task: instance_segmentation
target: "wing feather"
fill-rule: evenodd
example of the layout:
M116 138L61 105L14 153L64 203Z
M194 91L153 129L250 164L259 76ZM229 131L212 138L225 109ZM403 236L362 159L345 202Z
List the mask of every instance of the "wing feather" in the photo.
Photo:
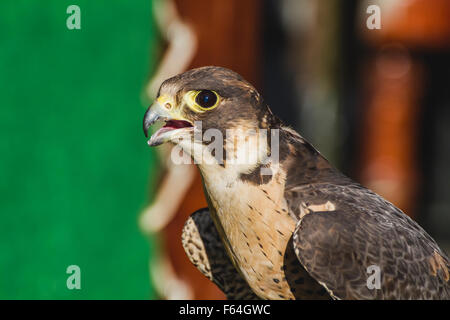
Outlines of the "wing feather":
M299 219L293 237L294 250L300 262L313 278L317 280L335 299L450 299L450 292L448 279L449 259L430 236L416 223L394 206L376 194L358 185L343 186L320 184L290 189L291 195L287 197L291 210ZM380 286L377 290L374 275L375 269L380 271ZM297 192L297 197L292 197L292 192Z

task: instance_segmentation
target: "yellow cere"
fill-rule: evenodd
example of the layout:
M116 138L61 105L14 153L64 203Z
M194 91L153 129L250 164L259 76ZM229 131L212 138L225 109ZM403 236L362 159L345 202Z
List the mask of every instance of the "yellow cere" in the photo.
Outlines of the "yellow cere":
M174 120L184 120L184 119L181 114L181 110L177 107L175 101L171 96L167 95L163 95L159 96L156 100L157 103L162 110L169 115Z
M173 104L173 99L169 98L171 97L167 95L162 95L158 97L157 100L158 103L163 106L167 103ZM174 105L171 106L174 107Z

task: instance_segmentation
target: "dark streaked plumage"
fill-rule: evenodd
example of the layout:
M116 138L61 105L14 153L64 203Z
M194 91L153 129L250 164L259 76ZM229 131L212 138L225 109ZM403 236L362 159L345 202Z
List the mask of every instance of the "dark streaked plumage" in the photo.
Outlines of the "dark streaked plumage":
M248 288L258 297L266 299L314 299L325 298L348 299L450 299L449 259L430 236L415 222L386 200L349 179L337 170L313 147L298 134L274 116L257 91L237 74L224 68L206 67L192 70L170 79L162 84L159 94L170 103L168 111L159 105L147 111L144 130L157 118L182 120L192 123L201 119L203 132L209 128L216 128L223 133L228 129L279 130L279 164L268 162L264 150L271 152L270 138L265 141L258 141L251 135L245 138L261 146L257 151L257 163L250 165L235 165L228 160L239 157L240 144L227 137L223 149L226 157L224 163L198 164L202 176L209 207L210 221L206 210L197 213L188 221L183 234L183 241L187 254L197 267L231 297L238 297L234 288L239 288L243 298L252 298ZM211 110L200 112L188 105L185 98L192 90L213 90L221 97L219 105ZM367 286L370 266L380 267L381 287L371 289ZM183 128L157 138L158 143L165 141L177 142L174 137L181 135L192 136L193 128ZM181 143L181 147L192 154L195 160L198 156ZM209 152L207 144L201 143L204 152ZM269 169L270 175L262 175L262 169ZM244 280L249 287L242 285Z

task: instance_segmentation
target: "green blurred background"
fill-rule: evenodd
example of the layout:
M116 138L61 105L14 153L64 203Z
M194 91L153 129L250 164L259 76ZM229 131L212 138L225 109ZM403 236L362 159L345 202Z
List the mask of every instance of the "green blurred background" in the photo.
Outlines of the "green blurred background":
M145 109L140 97L145 82L155 63L153 58L157 40L156 30L152 22L151 3L147 0L125 1L74 1L2 0L0 4L0 208L0 299L146 299L155 297L149 282L148 261L152 254L152 243L139 233L136 217L148 199L150 168L156 169L156 157L154 151L147 147L141 128L141 122ZM66 286L66 267L73 264L81 267L81 290L68 290ZM66 27L67 7L75 3L81 7L81 30L70 30Z

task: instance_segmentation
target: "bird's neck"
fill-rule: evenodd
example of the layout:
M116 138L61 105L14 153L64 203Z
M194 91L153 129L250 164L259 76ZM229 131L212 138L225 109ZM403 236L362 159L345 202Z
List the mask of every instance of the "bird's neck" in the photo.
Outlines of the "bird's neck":
M341 173L306 140L295 131L289 128L284 127L280 132L280 153L280 165L286 173L286 182L285 187L288 191L291 188L310 184L331 182L339 184L346 183L353 183L351 180Z
M279 289L280 284L275 284L272 279L282 279L283 253L280 248L285 248L295 228L295 221L289 214L284 194L285 173L278 167L273 166L268 167L273 173L270 179L261 178L261 166L256 167L253 171L246 174L236 171L230 174L230 167L218 167L214 169L199 165L210 210L211 216L222 239L225 247L233 263L258 296L265 297L264 292L260 292L261 287L271 288L270 292L275 295L267 298L277 298L279 293L287 297L291 294L286 285ZM261 274L267 275L268 283L261 284Z

